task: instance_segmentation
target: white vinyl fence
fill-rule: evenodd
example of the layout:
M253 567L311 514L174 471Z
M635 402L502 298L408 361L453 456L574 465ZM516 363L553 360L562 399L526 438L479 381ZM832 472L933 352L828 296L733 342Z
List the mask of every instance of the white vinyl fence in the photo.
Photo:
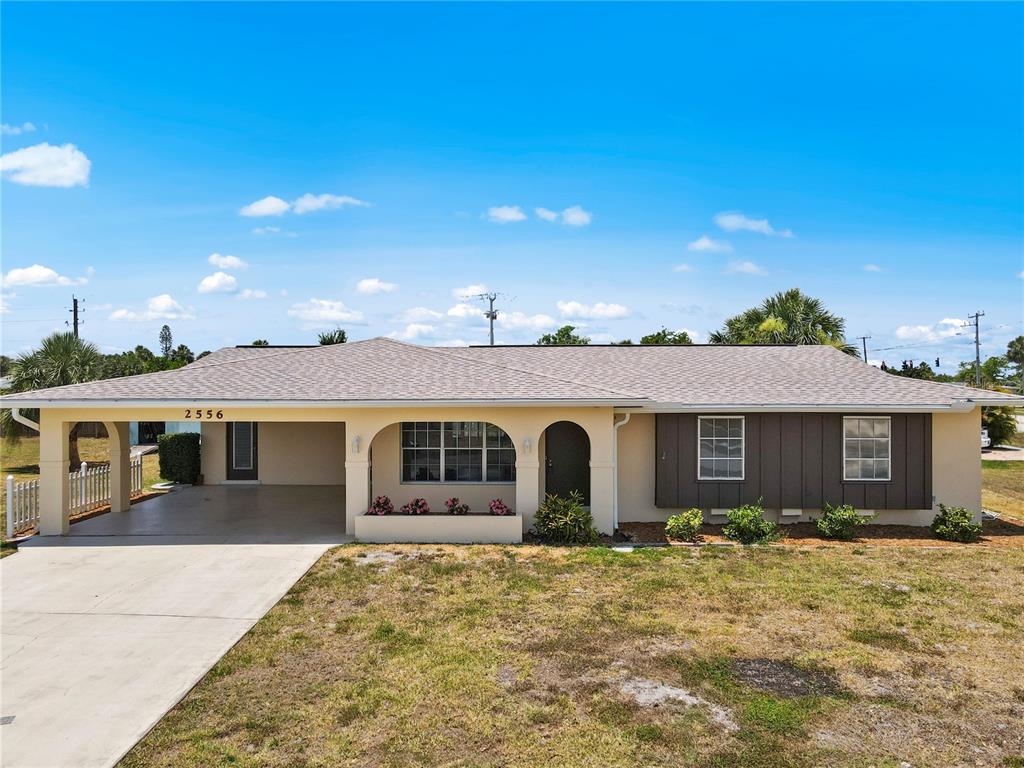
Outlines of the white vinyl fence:
M105 465L89 468L84 461L79 471L70 473L68 477L70 515L78 514L109 503L111 498L110 485L110 466ZM9 475L6 481L6 507L7 537L12 538L14 534L36 526L39 518L39 479L15 483L14 477ZM129 465L132 495L142 490L142 456L131 458Z

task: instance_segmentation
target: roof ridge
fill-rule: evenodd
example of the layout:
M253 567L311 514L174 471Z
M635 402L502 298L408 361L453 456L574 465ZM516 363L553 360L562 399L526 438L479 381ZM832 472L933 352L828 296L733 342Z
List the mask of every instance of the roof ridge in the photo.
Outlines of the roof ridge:
M566 384L572 384L619 396L637 399L651 399L645 396L629 392L624 392L578 380L569 378L564 378L534 371L527 370L491 361L489 365L518 373L541 377ZM482 361L456 353L457 347L420 347L418 348L433 350L469 362L480 365Z

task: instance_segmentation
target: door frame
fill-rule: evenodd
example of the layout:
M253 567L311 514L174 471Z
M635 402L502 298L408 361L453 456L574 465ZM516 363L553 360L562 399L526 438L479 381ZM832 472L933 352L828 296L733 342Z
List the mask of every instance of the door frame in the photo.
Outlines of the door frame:
M258 447L258 422L250 422L252 430L252 467L248 469L238 469L233 466L234 450L234 430L236 422L230 422L225 425L227 434L226 447L226 472L225 477L227 481L250 482L257 482L259 477L258 468L258 458L259 454Z
M583 427L571 420L561 420L548 426L544 431L545 449L545 495L551 492L551 479L554 466L551 456L552 435L551 428L560 425L569 425L576 429L576 435L573 441L577 448L584 454L583 465L583 471L579 479L582 480L585 473L585 481L580 484L584 486L579 489L584 497L582 503L585 507L590 505L591 485L590 454L591 447L589 434ZM559 437L565 438L566 434L559 435L557 429L554 434L557 442ZM568 447L563 442L562 447Z

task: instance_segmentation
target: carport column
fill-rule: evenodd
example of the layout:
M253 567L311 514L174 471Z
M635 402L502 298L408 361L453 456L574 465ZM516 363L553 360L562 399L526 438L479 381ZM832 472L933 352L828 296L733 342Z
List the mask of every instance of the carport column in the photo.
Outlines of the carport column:
M44 409L40 412L39 507L39 530L41 535L66 535L69 531L69 439L72 422L65 422L51 415Z
M531 453L518 459L515 464L516 472L515 513L521 517L524 533L532 527L535 515L539 505L539 462L537 458L536 445L539 438L531 438ZM523 452L522 441L516 451Z
M611 408L607 414L603 413L586 426L591 443L590 468L591 472L590 503L594 525L600 533L611 535L614 531L614 478L615 466L612 446L615 438Z
M366 511L369 505L370 487L370 462L365 459L359 460L346 460L345 464L346 474L345 478L346 487L345 529L348 536L355 536L355 518Z
M128 422L105 422L109 438L110 484L111 500L111 512L118 512L127 511L130 506L131 480L130 467L130 438Z

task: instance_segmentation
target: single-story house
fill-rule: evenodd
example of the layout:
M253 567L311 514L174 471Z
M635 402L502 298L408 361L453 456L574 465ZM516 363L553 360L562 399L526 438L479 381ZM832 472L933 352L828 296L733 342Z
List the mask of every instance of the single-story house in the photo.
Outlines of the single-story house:
M364 540L483 541L519 540L547 493L581 492L599 530L611 534L621 522L663 520L680 508L701 507L713 522L739 503L763 501L767 515L785 522L806 520L827 503L846 503L877 514L879 523L928 524L940 502L980 511L980 405L1024 404L1024 398L965 386L895 377L828 346L517 346L430 348L379 338L327 347L227 347L180 369L8 395L5 407L40 407L41 533L68 532L68 430L78 421L104 421L110 434L115 509L127 509L128 423L133 420L200 423L202 474L205 484L333 485L339 488L338 526ZM425 498L433 512L444 512L444 499L458 496L477 515L365 516L371 500L384 494L398 507L414 498ZM500 518L486 514L493 499L502 499L514 515Z

